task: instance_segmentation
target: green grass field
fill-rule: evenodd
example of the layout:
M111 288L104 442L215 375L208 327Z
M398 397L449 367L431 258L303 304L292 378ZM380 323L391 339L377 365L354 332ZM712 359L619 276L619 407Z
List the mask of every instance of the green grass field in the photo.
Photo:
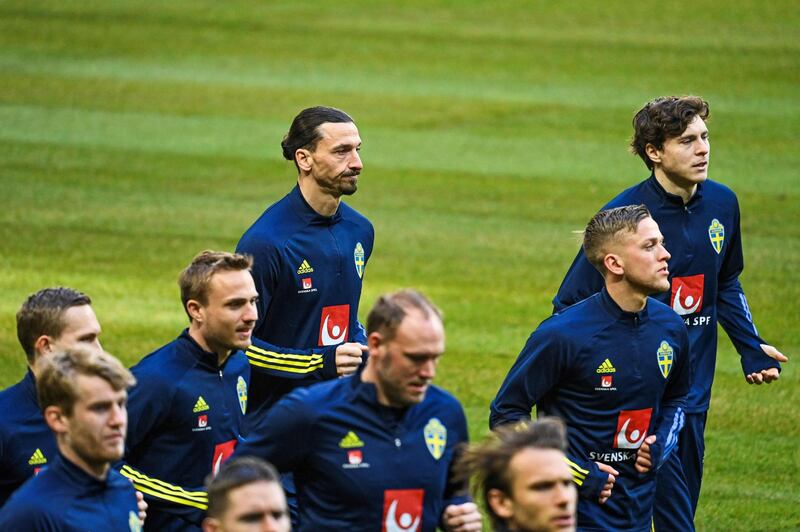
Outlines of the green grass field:
M733 348L723 333L707 437L706 474L697 521L700 530L800 530L799 376L800 255L800 6L791 0L773 2L702 0L693 3L408 1L396 6L377 2L120 2L116 1L42 2L0 1L0 340L0 386L14 383L24 371L24 357L16 341L14 315L25 296L42 287L64 283L90 293L104 330L103 346L129 364L173 338L185 324L176 286L177 273L203 248L231 249L252 220L293 185L294 168L280 158L279 142L297 110L315 104L339 106L355 116L364 142L361 188L350 202L376 224L376 247L366 272L362 316L380 292L411 285L428 293L447 313L448 351L436 380L464 401L474 439L486 434L488 404L531 330L550 313L550 301L579 245L574 234L611 195L646 176L644 165L626 151L632 113L650 98L662 94L698 93L711 102L712 177L732 186L740 196L746 263L743 281L761 334L792 358L777 385L746 386Z

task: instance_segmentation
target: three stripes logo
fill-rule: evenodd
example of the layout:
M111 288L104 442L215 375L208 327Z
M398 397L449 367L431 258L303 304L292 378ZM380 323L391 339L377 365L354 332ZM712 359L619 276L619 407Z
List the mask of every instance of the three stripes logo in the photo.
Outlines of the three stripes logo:
M34 466L39 466L43 465L47 463L47 459L39 448L37 448L28 461L28 464Z
M210 410L210 407L203 398L202 396L199 396L193 408L193 413L197 413Z
M349 431L342 439L339 443L339 447L347 449L361 447L365 446L364 442L352 431Z
M597 368L596 373L601 374L605 374L612 373L616 372L616 370L608 357L600 364L601 365Z
M313 273L314 271L313 267L309 264L307 260L304 259L298 268L296 273L299 275Z

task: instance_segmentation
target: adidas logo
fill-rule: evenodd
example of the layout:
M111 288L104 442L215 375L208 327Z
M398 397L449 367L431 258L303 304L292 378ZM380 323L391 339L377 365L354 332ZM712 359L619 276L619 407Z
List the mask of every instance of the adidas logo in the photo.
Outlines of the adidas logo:
M304 259L297 270L297 274L304 274L313 273L314 270L308 262L308 261Z
M199 396L193 408L193 412L196 413L204 411L208 411L210 408L208 404L205 401L202 396Z
M339 447L347 449L347 448L351 448L362 447L365 445L360 439L353 431L349 431L345 436L339 443Z
M604 362L600 364L596 371L598 373L613 373L617 371L607 357Z
M30 458L27 464L34 466L39 465L43 465L47 463L47 460L40 449L38 447Z

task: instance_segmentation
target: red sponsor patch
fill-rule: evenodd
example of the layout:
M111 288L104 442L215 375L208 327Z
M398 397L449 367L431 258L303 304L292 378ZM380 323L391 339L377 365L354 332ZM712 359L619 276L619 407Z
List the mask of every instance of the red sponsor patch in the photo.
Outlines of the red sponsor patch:
M238 440L234 439L216 445L214 451L212 466L212 474L216 475L222 463L224 463L234 452L237 441Z
M423 510L424 490L420 489L405 489L403 490L385 490L382 523L382 532L416 532L421 530Z
M363 459L363 454L361 450L352 450L347 452L349 464L353 465L357 465L362 463Z
M199 415L198 418L198 427L206 427L208 423L208 416L206 415Z
M312 279L310 278L303 278L302 281L302 288L306 290L311 289L312 287Z
M652 407L646 409L621 411L619 414L614 444L614 448L632 449L638 449L647 435L652 412Z
M704 274L684 277L676 277L672 279L671 286L671 297L670 304L674 311L680 315L687 315L699 312L702 308L702 304L704 289Z
M40 467L35 467L33 471L34 476L37 475L38 475L42 468Z
M319 341L318 345L323 346L334 345L342 343L346 341L348 337L349 315L349 304L343 305L327 306L322 309L320 324Z
M608 388L612 386L613 378L611 375L605 375L601 376L601 387L606 388Z

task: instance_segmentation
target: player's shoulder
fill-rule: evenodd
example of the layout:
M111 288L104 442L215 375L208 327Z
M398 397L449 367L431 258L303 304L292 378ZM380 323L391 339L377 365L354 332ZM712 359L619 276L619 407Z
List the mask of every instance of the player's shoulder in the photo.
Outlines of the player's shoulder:
M436 404L448 409L452 409L456 412L461 411L463 408L460 401L450 392L436 385L430 385L426 393L425 403Z
M645 179L623 190L608 202L601 210L625 206L628 205L646 203L647 201L647 190L649 179Z
M341 202L339 208L342 218L347 221L371 230L374 228L368 218L344 202Z
M738 202L735 192L729 187L719 182L708 179L702 184L703 198L707 201L728 203L734 203Z
M343 402L347 402L348 391L350 388L350 382L353 376L325 381L307 386L295 388L280 400L278 404L283 403L287 408L292 409L302 408L308 412L312 412L318 414L333 409Z
M681 330L685 330L685 325L681 317L669 306L662 302L657 300L652 297L647 297L647 310L650 320L657 322L661 325Z
M137 364L132 367L131 371L137 379L136 388L143 386L153 389L172 389L194 365L195 360L186 353L180 337L155 350L141 359Z
M600 291L561 310L547 318L539 325L539 329L550 334L561 336L570 339L575 337L575 331L586 327L592 320L591 318L597 314L596 308L599 304L601 296Z
M301 222L294 212L289 194L269 206L243 234L237 246L237 252L247 252L251 253L265 246L278 246L297 230L297 226L302 226Z

